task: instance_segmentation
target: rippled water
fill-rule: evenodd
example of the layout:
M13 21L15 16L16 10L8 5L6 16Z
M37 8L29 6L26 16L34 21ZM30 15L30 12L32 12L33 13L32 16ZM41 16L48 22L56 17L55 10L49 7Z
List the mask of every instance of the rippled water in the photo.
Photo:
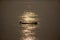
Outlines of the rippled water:
M36 34L35 31L38 26L33 24L22 24L23 29L22 30L22 39L20 40L37 40L37 38L35 34Z
M22 29L21 30L21 34L22 32L20 40L38 40L38 38L37 38L35 30L38 28L38 23L39 25L38 21L39 21L38 15L34 14L36 13L30 12L23 12L25 13L21 16L19 21L21 25Z

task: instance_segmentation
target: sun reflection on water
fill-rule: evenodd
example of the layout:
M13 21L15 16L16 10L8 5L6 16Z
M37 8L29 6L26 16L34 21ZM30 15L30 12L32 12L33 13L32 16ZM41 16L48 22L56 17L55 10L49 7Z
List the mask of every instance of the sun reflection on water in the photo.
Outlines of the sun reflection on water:
M24 12L24 14L19 18L22 20L19 20L27 23L29 23L39 21L39 19L37 17L39 16L37 15L33 12Z
M36 17L39 16L32 12L23 12L25 13L21 16L20 20L21 19L20 21L23 23L28 23L26 24L21 24L22 28L23 28L22 31L22 39L20 40L38 40L35 34L37 33L35 31L38 26L34 24L32 24L30 23L38 22L38 18ZM28 24L29 23L31 24Z

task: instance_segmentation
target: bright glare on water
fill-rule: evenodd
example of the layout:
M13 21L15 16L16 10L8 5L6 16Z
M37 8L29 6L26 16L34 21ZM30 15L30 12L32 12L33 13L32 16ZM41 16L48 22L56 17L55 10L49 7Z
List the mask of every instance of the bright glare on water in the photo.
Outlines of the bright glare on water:
M26 24L21 24L22 29L21 32L22 30L22 35L20 40L38 40L38 39L35 34L36 34L35 30L36 30L37 27L38 29L38 22L39 20L38 15L37 15L33 12L24 12L24 14L20 17L20 21L23 23L28 23ZM34 22L37 22L37 24L34 24ZM28 24L29 23L31 24ZM33 23L33 24L32 25L32 23Z

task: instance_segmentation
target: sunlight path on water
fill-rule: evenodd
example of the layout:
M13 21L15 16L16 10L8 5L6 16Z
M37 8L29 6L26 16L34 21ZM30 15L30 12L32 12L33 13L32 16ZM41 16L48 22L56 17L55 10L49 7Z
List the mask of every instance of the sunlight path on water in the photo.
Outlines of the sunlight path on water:
M24 12L24 14L20 17L20 21L23 23L28 23L26 24L21 24L22 30L21 29L22 33L22 37L21 40L38 40L35 34L37 33L35 31L38 26L38 23L37 25L33 24L27 24L30 23L38 22L39 20L37 17L39 16L37 15L33 12Z

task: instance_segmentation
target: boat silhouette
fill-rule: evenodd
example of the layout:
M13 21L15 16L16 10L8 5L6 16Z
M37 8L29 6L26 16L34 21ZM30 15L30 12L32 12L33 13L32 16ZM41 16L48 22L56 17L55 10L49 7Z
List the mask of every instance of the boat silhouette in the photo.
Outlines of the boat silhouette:
M21 21L18 23L23 24L38 24L38 22L30 22L32 23L22 22Z

